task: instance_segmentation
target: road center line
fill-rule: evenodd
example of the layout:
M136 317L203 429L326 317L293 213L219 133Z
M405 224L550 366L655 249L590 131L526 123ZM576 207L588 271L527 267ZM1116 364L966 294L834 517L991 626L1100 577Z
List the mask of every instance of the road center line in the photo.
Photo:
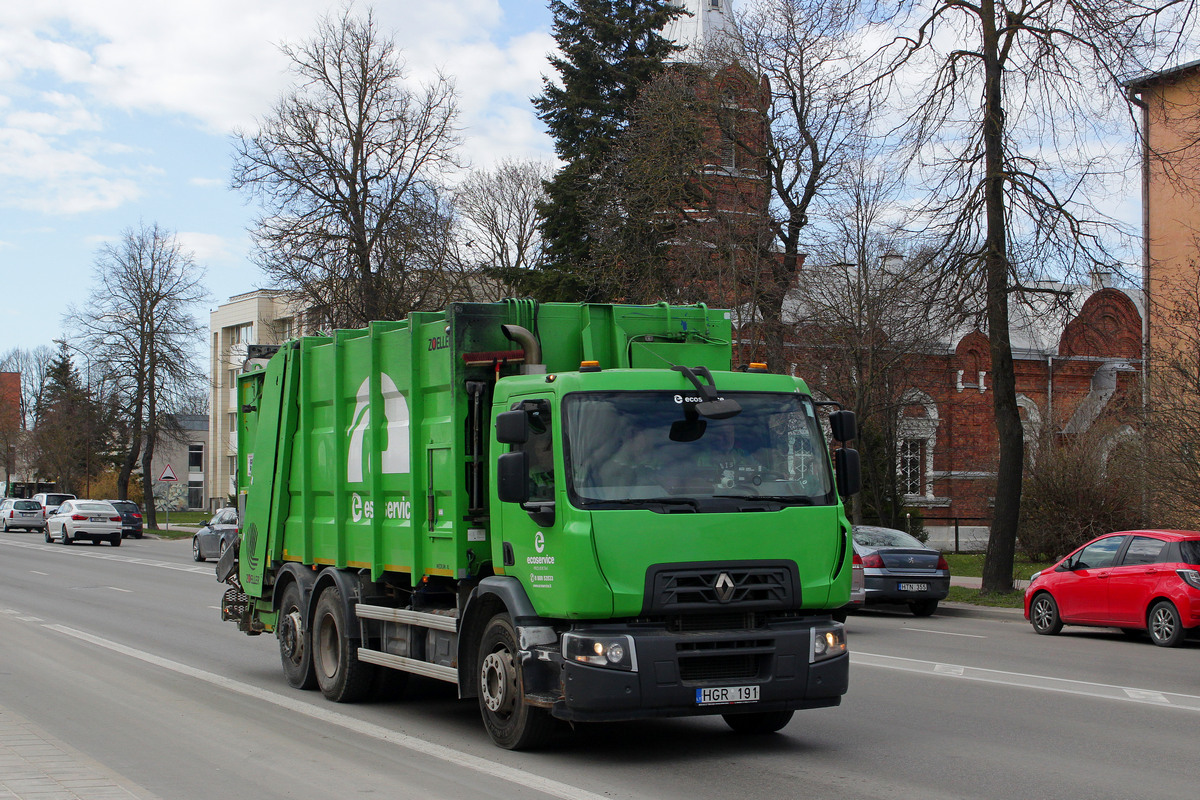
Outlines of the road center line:
M205 682L217 687L281 707L323 722L453 764L467 768L488 777L501 779L526 788L565 800L606 800L610 799L561 782L546 778L382 727L318 705L312 705L294 698L268 691L219 675L205 671L78 630L54 623L45 628L176 673Z
M941 677L955 678L1020 688L1025 688L1102 699L1174 708L1200 713L1200 696L1105 684L951 664L851 651L851 665L894 670Z
M68 548L61 545L48 545L40 543L11 541L0 539L0 544L22 548L56 552L71 556L97 559L148 566L177 571L189 572L213 576L215 571L213 566L190 565L167 562L133 556L125 556L110 552L108 548L97 550L81 548L77 546Z
M989 637L982 635L967 634L927 629L905 627L901 630L916 632L921 632L942 635L984 639Z

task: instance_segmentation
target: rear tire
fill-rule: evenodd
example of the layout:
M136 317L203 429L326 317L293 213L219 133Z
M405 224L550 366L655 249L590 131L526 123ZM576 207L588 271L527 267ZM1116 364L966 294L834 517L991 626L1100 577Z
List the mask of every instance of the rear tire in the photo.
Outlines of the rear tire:
M61 544L66 545L72 545L72 540L68 536L65 524L61 531Z
M112 547L119 547L122 542L122 535L119 533L110 538L109 542Z
M908 604L912 614L917 617L928 617L933 615L936 611L939 604L939 600L923 600L919 601L913 601Z
M315 612L311 635L312 661L318 684L325 697L335 702L356 702L367 697L372 692L377 666L361 661L357 658L357 646L349 637L349 608L337 586L329 586L321 593Z
M741 734L762 735L774 733L785 727L791 720L794 714L792 710L785 711L754 712L738 714L723 714L722 718L731 729Z
M1061 630L1063 625L1056 602L1048 592L1041 592L1034 597L1030 606L1030 622L1035 632L1041 635L1057 635Z
M516 633L508 614L502 613L493 617L484 628L478 653L479 675L479 705L485 728L493 742L498 746L510 750L535 749L545 744L553 733L556 725L548 710L531 706L525 701Z
M1179 645L1183 642L1185 633L1179 613L1174 604L1169 601L1163 600L1155 604L1151 609L1148 616L1148 631L1153 644L1163 647L1174 647Z
M9 527L7 518L4 518L2 524L3 532L7 533L8 531L9 533Z
M309 690L317 688L317 680L311 656L311 635L305 619L301 592L297 583L293 582L288 585L283 592L276 631L283 671L289 685L296 689Z
M52 543L53 539L49 531L48 526L44 531L44 539L46 543Z

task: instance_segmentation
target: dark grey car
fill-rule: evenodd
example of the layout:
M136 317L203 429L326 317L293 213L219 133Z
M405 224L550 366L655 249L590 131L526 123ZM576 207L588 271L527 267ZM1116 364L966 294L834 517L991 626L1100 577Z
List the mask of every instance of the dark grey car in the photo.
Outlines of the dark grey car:
M122 537L143 538L143 519L140 507L135 502L127 500L105 500L114 506L122 518Z
M881 603L906 604L915 616L929 616L935 612L939 602L948 595L950 583L949 565L939 551L928 547L915 538L900 530L871 526L854 526L853 531L853 547L862 560L866 604Z
M213 516L193 537L193 559L198 562L205 561L209 558L219 558L233 542L238 533L238 516L237 509L233 507L219 509Z

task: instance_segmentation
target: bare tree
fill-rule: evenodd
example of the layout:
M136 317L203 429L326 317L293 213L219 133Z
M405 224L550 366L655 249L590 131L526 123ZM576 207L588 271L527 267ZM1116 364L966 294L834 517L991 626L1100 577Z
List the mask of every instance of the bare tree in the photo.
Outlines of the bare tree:
M1108 120L1119 119L1120 79L1144 70L1148 59L1162 55L1166 33L1191 17L1192 0L1161 0L1133 3L1110 0L928 0L903 4L895 23L907 32L885 50L891 59L885 72L900 90L920 86L906 104L910 155L927 185L930 199L923 209L941 237L948 281L976 290L984 298L991 355L994 416L999 442L994 515L983 573L984 591L1012 591L1012 569L1022 489L1023 444L1010 335L1009 298L1031 279L1047 272L1119 267L1119 261L1106 245L1112 231L1088 195L1112 167L1104 152L1097 152L1096 138Z
M770 88L764 167L772 192L773 211L771 222L779 253L763 254L754 299L758 321L747 331L766 352L769 363L786 363L782 347L786 331L783 314L786 295L803 266L807 242L806 233L817 201L860 155L875 112L873 87L862 82L859 34L865 23L858 0L761 0L748 4L739 18L735 57ZM762 145L727 128L726 137L743 156L753 157Z
M492 170L472 171L457 187L455 200L459 218L462 259L465 268L472 273L472 297L482 300L498 300L508 294L508 285L521 271L541 268L544 253L538 222L537 206L545 197L544 184L553 174L552 166L545 161L505 159Z
M118 500L127 498L130 476L140 460L144 495L152 497L152 462L157 442L170 426L166 419L168 412L196 390L205 376L197 363L197 342L203 340L204 330L192 315L193 307L208 295L202 285L203 270L197 266L191 253L183 249L174 235L154 224L126 230L118 243L103 246L95 259L94 286L85 308L70 311L80 342L102 363L119 389L127 438L117 480ZM147 526L156 527L155 505L146 503Z
M282 47L297 77L297 88L284 96L254 134L237 134L232 184L260 200L266 209L254 229L260 265L274 282L297 295L336 326L359 326L373 319L398 318L425 305L444 265L435 258L442 250L429 239L442 234L446 222L440 172L455 162L457 106L453 82L442 75L419 91L408 89L404 63L393 40L382 35L371 12L359 20L347 7L340 18L325 17L310 41Z
M24 430L32 430L36 424L36 413L46 388L49 369L55 358L55 351L48 346L43 345L30 349L14 348L6 353L0 360L0 370L20 372L21 391L20 402L21 424Z

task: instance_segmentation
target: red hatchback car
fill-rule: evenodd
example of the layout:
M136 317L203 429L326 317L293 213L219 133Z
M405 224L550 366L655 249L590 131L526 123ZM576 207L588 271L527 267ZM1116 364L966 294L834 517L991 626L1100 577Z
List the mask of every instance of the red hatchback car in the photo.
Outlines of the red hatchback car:
M1200 531L1138 530L1111 533L1091 541L1050 568L1033 575L1024 597L1025 616L1039 635L1059 634L1064 624L1115 627L1132 636L1147 632L1154 644L1165 647L1181 645L1187 631L1200 625Z

